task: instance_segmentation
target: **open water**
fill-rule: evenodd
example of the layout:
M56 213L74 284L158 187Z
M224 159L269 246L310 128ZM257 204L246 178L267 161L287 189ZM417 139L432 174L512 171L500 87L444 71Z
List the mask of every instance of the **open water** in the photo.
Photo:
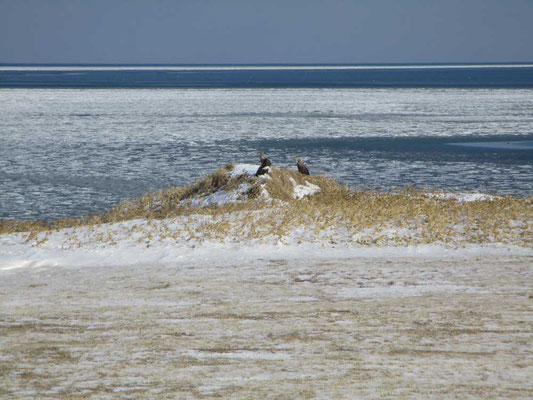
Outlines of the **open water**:
M363 88L143 88L69 88L19 88L0 88L0 218L52 218L81 215L109 208L121 200L140 196L151 190L187 184L228 162L258 163L258 151L264 151L277 166L295 167L295 157L302 157L312 173L324 173L352 186L392 189L409 185L447 190L522 195L533 195L533 89L527 88L411 87Z

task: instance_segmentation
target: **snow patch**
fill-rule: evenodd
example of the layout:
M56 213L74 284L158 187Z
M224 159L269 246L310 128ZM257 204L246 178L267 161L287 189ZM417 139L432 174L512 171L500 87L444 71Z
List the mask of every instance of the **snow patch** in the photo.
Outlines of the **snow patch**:
M235 190L227 191L220 189L216 192L208 195L204 197L195 197L191 199L187 199L180 202L179 206L187 206L199 208L216 205L217 206L233 203L240 201L245 193L252 187L246 182L238 186Z
M338 296L342 298L358 298L377 297L381 298L388 297L401 297L420 296L431 293L440 292L452 293L455 292L466 292L470 293L476 290L475 289L467 286L451 285L446 285L427 285L405 286L392 286L370 287L360 287L348 288L340 291Z
M201 359L204 358L221 358L244 359L249 359L272 360L282 360L287 359L291 357L291 355L287 353L278 353L255 351L222 352L206 352L191 350L186 352L187 355L192 357Z
M444 200L456 200L461 203L467 202L480 201L493 201L494 199L499 197L481 193L428 193L427 196L433 198Z
M291 183L293 184L294 188L293 198L298 200L301 199L306 196L310 196L320 191L320 187L316 185L310 183L306 181L306 185L297 185L296 181L292 178L290 178Z
M258 170L259 166L251 164L236 164L230 174L230 177L235 178L243 175L254 176Z

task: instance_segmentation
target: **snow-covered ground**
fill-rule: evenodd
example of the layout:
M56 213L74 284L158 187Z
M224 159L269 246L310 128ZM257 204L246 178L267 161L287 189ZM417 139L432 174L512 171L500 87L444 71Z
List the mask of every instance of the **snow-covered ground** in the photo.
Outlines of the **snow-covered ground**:
M342 230L316 237L299 228L280 237L242 239L224 227L222 240L203 235L202 226L218 223L211 214L192 214L164 220L134 220L98 226L86 226L30 235L26 233L0 235L0 397L11 398L318 398L322 399L385 398L530 398L533 392L531 347L533 319L531 309L533 249L495 243L485 245L382 247L361 246ZM188 205L200 207L238 202L248 189L245 182L232 191L220 190L188 200ZM294 182L294 198L304 200L321 189L309 182L299 185ZM231 176L254 175L258 166L236 165ZM489 197L452 197L460 201L491 201ZM277 213L275 208L249 212Z
M72 251L68 257L49 262L2 266L0 280L0 397L9 398L252 398L336 398L406 398L429 399L456 398L531 398L533 365L531 361L532 322L531 304L532 258L509 251L464 250L452 252L436 248L347 250L306 247L273 247L243 248L219 245L166 253L160 258L162 249L123 249L114 255L88 251Z
M126 265L146 265L172 262L177 259L209 261L213 258L230 261L239 253L239 259L252 261L258 258L271 257L279 257L290 260L312 257L317 259L362 257L379 258L386 256L393 257L425 257L437 259L444 256L468 257L512 255L523 256L533 256L533 250L527 248L500 244L480 245L470 245L457 249L436 245L427 245L396 247L380 247L360 246L343 243L318 242L298 243L296 238L275 243L260 243L256 240L245 242L212 242L189 238L178 244L172 239L157 237L163 229L157 226L165 222L152 222L150 227L145 221L135 220L103 227L92 232L89 228L74 228L48 234L42 233L28 243L25 234L0 235L0 272L22 268L59 267L82 267ZM138 236L130 235L130 231L146 229L154 229ZM151 236L153 241L146 241L146 236ZM95 241L98 237L103 237L103 242ZM163 227L171 229L173 225L169 224ZM109 232L110 238L104 237Z

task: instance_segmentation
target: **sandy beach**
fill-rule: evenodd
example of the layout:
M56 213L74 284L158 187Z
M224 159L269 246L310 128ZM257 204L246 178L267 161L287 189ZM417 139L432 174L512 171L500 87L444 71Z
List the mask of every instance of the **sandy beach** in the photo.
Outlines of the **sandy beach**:
M295 257L283 252L245 257L230 251L193 252L172 262L118 266L37 266L0 271L0 393L3 398L266 398L270 399L325 398L509 398L532 398L532 276L530 256L500 251L496 254L454 252L433 256L382 252L383 256L340 256L324 248L320 257Z

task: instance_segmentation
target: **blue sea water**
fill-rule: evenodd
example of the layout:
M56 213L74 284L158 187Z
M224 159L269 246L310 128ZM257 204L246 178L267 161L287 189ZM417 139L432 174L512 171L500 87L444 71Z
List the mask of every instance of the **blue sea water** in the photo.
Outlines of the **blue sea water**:
M533 87L533 64L498 64L466 65L320 65L280 66L256 65L242 66L222 65L192 66L188 65L136 66L18 66L0 65L0 87L18 88L23 87L43 88L47 87L98 88L158 87L205 88L229 87L234 88L295 87L440 87L514 87L518 88Z
M478 191L498 194L533 195L533 81L530 67L507 67L513 71L494 78L504 67L448 68L428 68L433 74L450 73L454 78L432 77L425 68L410 68L410 76L389 87L333 87L330 81L322 87L297 87L296 74L309 86L321 74L328 79L338 79L340 72L322 68L290 70L285 67L272 70L271 77L285 77L292 87L254 87L254 75L244 88L230 81L217 68L203 71L190 82L212 79L232 88L139 88L148 76L155 76L161 71L169 73L168 67L141 70L149 75L140 78L138 70L120 69L105 70L95 85L93 67L57 69L0 67L0 132L0 218L52 218L81 215L109 208L121 200L140 196L151 190L187 184L229 161L258 163L258 151L264 151L276 165L295 168L295 156L302 156L312 173L324 173L352 186L375 187L387 190L408 185L458 191ZM468 70L475 82L486 82L478 87L452 82ZM10 89L5 86L15 70L24 73ZM237 71L240 81L253 69L226 69L224 73ZM413 81L426 82L422 87L411 87ZM163 87L166 79L154 78Z

